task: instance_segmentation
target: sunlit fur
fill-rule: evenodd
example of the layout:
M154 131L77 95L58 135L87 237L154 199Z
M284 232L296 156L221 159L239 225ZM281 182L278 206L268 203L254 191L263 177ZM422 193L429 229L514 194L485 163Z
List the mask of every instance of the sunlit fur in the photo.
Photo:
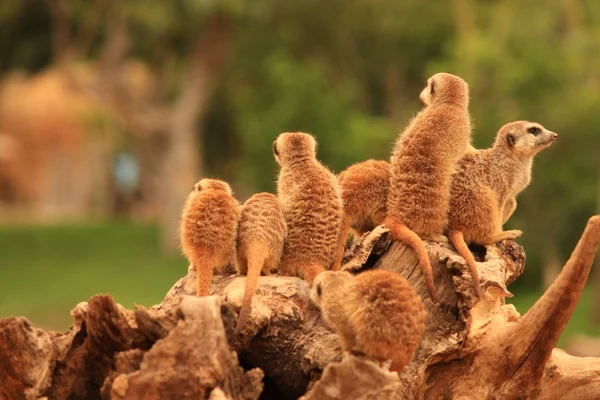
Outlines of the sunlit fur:
M427 316L422 300L406 279L392 272L380 270L371 270L354 276L342 271L327 271L321 274L315 279L311 292L311 299L320 308L324 321L337 332L344 351L359 352L381 360L392 360L392 370L400 372L411 359L423 335Z
M210 179L203 179L197 183L187 198L182 214L180 225L180 235L182 252L195 267L197 272L197 296L208 296L214 269L225 267L233 261L235 250L235 241L240 211L239 203L233 198L231 188L226 182Z
M344 218L341 233L341 240L345 243L351 227L357 238L384 222L386 214L386 206L388 193L390 173L389 162L377 160L369 160L352 165L340 173L337 178L341 188L344 207ZM334 270L341 265L344 250L344 246L341 246L334 262Z
M237 326L237 331L241 330L250 314L252 300L259 277L261 273L267 275L276 270L280 262L283 249L284 240L287 234L287 230L281 206L276 196L269 193L260 193L252 196L242 205L237 240L237 269L240 274L246 274L245 290Z
M284 275L298 275L311 282L317 274L331 267L340 245L340 233L343 209L340 188L334 175L316 159L317 142L312 136L305 133L282 133L273 144L273 150L276 158L281 167L278 180L278 197L282 206L288 230L288 235L284 245L283 255L279 270Z
M537 123L525 121L517 121L505 125L499 130L494 146L487 149L466 153L459 162L452 181L448 228L450 240L469 264L472 271L477 271L475 261L465 243L472 243L486 245L491 244L507 239L513 239L521 235L521 230L502 231L502 226L516 208L516 196L530 184L533 159L536 154L550 145L559 136ZM528 129L538 127L540 134L535 135L528 132Z
M450 192L451 175L459 158L470 148L471 126L468 108L469 98L468 85L461 78L451 74L439 73L431 77L419 97L427 106L413 118L396 142L391 159L391 176L387 207L387 217L384 223L392 232L392 238L408 244L415 249L425 276L428 290L432 299L436 300L432 271L428 255L421 238L440 240L446 227Z

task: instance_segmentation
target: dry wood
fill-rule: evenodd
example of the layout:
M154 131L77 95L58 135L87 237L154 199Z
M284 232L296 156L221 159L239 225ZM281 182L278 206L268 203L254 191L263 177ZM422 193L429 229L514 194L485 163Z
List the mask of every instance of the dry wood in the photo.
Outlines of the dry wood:
M105 399L168 398L257 399L263 388L263 372L266 378L263 398L344 399L546 399L566 398L578 400L600 398L600 359L574 357L553 348L573 311L585 284L600 238L600 217L592 217L571 257L554 283L529 312L521 317L512 305L505 305L504 298L511 295L506 286L522 273L525 262L523 249L511 241L475 250L483 293L479 302L474 296L468 267L448 244L427 243L435 276L440 304L436 305L429 300L421 272L412 250L400 244L388 244L385 228L380 227L366 235L346 252L344 268L356 273L369 268L385 268L405 276L423 297L429 313L428 326L422 342L412 361L399 376L377 361L342 353L336 335L324 325L316 308L310 302L307 282L292 277L268 276L260 279L249 320L238 337L233 332L244 289L244 278L230 274L216 277L211 290L215 296L200 299L192 296L196 272L192 269L171 288L163 302L149 309L126 310L107 296L95 296L73 309L74 326L66 333L49 333L33 328L24 318L8 318L0 321L0 398L17 399L47 397L51 399ZM246 370L239 367L238 356Z

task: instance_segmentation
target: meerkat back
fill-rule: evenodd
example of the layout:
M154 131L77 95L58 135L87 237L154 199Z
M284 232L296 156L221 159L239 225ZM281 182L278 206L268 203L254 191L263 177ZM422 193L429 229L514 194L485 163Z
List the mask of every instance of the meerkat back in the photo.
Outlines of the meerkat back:
M390 166L388 162L379 160L369 160L352 165L338 175L338 180L341 188L344 207L344 214L349 223L350 227L356 231L359 236L366 232L371 230L384 221L386 215L386 211L390 174Z
M183 254L187 257L191 264L195 266L197 275L197 287L196 292L198 296L208 296L214 269L224 267L233 261L235 252L235 242L240 211L239 203L233 197L231 189L226 182L210 179L202 179L194 187L187 199L183 210L180 226L180 237Z
M305 133L282 133L273 144L274 155L281 167L278 182L278 197L281 203L288 230L280 266L280 273L287 275L298 275L311 282L317 274L331 267L340 245L340 236L343 208L340 189L334 174L316 159L317 142L312 136Z
M415 249L424 272L428 289L432 299L436 299L430 262L422 238L433 240L446 240L443 236L447 223L450 193L451 176L458 160L470 148L471 126L468 108L469 98L468 87L465 81L455 75L440 73L431 77L420 96L426 107L414 117L395 144L391 159L391 174L385 225L391 229L392 238L405 242Z
M278 267L282 254L284 240L287 234L287 230L281 206L276 196L269 193L260 193L252 196L242 206L237 239L237 266L239 274L246 274L245 290L236 331L240 331L244 325L250 313L253 295L261 272L269 274Z

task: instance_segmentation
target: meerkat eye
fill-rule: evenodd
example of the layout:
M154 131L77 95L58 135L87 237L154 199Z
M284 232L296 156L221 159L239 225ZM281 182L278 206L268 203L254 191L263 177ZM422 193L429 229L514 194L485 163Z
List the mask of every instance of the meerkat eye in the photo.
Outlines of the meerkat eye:
M538 127L531 127L527 129L527 132L534 135L539 135L537 134L541 133L541 129Z
M322 287L320 283L318 285L317 283L317 288L316 288L318 296L321 296L322 294Z
M432 79L430 85L430 94L433 96L435 92L435 87L436 85L435 80Z
M197 184L195 185L194 186L194 190L201 191L202 191L202 186L201 184Z

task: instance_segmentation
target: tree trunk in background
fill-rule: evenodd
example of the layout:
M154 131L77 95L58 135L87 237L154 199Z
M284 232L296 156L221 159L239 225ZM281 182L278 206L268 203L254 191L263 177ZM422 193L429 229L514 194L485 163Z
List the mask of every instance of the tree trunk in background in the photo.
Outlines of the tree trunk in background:
M222 15L217 13L209 20L206 32L199 38L193 50L187 72L181 81L181 89L170 116L170 122L167 134L168 143L162 166L162 180L161 184L162 196L161 224L163 248L167 251L176 251L179 247L178 231L179 221L183 203L197 181L203 176L204 170L203 166L201 133L198 128L208 106L209 101L216 88L219 76L230 55L231 49L231 23Z

